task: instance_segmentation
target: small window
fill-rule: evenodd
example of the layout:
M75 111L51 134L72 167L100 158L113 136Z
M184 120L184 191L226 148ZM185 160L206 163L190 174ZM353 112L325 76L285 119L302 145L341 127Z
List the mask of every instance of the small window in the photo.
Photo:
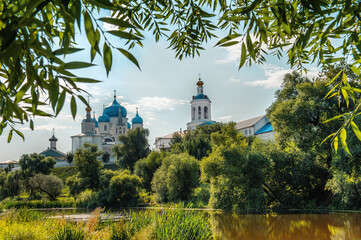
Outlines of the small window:
M198 119L201 119L201 107L199 105L198 110Z
M104 131L107 131L107 125L104 125Z
M204 108L204 118L207 119L208 119L208 108L206 105Z
M192 110L192 120L195 120L195 107L193 107Z

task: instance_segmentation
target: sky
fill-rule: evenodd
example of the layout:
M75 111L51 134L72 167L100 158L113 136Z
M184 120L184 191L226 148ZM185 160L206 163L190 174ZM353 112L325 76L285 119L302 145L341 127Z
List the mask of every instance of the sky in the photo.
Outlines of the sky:
M280 87L284 75L292 71L284 58L280 60L276 57L267 57L267 63L262 65L255 65L238 70L240 51L239 45L223 48L214 46L218 40L214 38L205 45L205 51L201 51L201 57L187 58L180 61L175 58L175 52L169 49L166 41L162 40L156 43L150 35L146 35L143 48L136 48L131 51L138 60L141 70L119 53L113 50L113 65L108 78L100 56L95 59L96 66L80 70L74 71L78 76L94 78L103 82L92 84L79 84L91 94L90 104L97 118L102 114L103 105L108 105L113 101L114 90L116 90L118 102L127 109L129 122L135 115L136 107L139 107L139 115L144 119L144 127L150 130L149 144L153 149L155 138L169 134L173 132L186 129L186 125L190 120L190 103L192 96L196 94L196 83L200 75L204 85L204 92L212 102L212 120L226 123L232 121L237 122L265 114L266 109L274 102L274 93ZM85 117L85 105L78 100L78 111L75 121L71 115L69 105L71 99L67 99L63 109L57 118L35 118L35 130L31 131L28 124L16 126L24 133L25 141L15 134L11 142L7 143L8 131L4 131L0 138L0 162L10 160L18 160L22 154L38 153L50 147L49 139L52 135L52 129L55 129L55 135L58 140L57 149L65 153L71 151L71 136L81 132L81 122ZM86 49L67 58L66 61L90 61L90 53L85 34L77 33L76 40L78 46ZM317 69L311 66L307 75L311 78L317 76ZM118 40L109 36L112 43L119 47L124 47Z

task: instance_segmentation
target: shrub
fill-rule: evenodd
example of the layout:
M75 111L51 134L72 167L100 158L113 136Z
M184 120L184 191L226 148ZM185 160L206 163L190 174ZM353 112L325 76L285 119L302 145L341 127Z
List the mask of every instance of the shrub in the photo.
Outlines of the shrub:
M160 168L155 172L154 177L152 183L152 188L155 193L157 197L157 201L165 202L170 201L180 201L189 200L191 196L193 189L198 186L199 182L199 166L198 161L194 158L185 153L183 153L178 155L172 154L168 156L164 159Z
M120 204L120 206L127 206L136 204L137 202L139 189L142 183L142 181L138 176L134 175L131 174L129 170L124 170L124 171L120 173L120 174L113 177L112 178L109 185L109 202L113 203L114 204Z
M96 193L91 190L87 189L79 194L76 200L76 206L82 208L89 208L93 202L94 198L96 194Z

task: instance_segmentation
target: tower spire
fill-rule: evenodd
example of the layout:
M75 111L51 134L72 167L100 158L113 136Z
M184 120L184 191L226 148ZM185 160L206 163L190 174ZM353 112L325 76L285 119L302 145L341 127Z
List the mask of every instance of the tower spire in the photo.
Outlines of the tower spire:
M114 90L114 99L116 99L116 90Z
M138 115L138 107L136 107L136 115Z

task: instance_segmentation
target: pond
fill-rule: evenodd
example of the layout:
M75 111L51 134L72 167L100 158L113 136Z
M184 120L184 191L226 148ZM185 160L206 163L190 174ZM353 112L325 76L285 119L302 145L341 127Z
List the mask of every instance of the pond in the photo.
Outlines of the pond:
M288 214L266 215L250 215L212 214L211 221L213 232L217 239L233 239L270 240L303 240L307 239L318 240L356 240L361 239L361 213L331 213L327 214Z
M209 215L213 233L216 239L235 240L243 239L252 240L307 240L361 240L361 213L356 212L344 213L336 213L306 214L302 213L298 214L263 214L247 215L220 213L210 211L203 214ZM85 220L90 217L90 213L86 211L72 210L63 212L62 216L76 221ZM117 211L104 213L100 216L105 220L111 218L118 220L124 218L124 211Z

